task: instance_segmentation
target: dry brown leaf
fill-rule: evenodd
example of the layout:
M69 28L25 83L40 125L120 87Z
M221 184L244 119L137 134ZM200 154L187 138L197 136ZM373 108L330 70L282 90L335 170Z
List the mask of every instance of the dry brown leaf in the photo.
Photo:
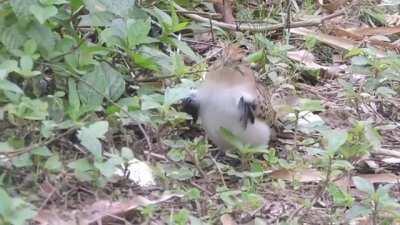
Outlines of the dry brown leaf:
M133 210L139 207L144 206L160 203L168 200L174 197L182 197L182 195L170 194L166 194L155 200L150 200L142 196L137 196L131 199L124 201L117 201L113 202L108 200L100 200L90 205L86 206L82 206L82 210L75 210L70 212L66 212L62 210L58 210L57 209L58 213L51 211L47 210L43 210L33 219L41 225L52 225L56 224L65 225L75 225L77 220L82 225L86 225L91 224L97 221L106 221L112 219L114 216L119 217L123 217ZM61 219L61 214L63 215Z
M371 27L355 29L351 29L350 32L364 36L384 35L391 35L395 34L400 33L400 26L396 26L394 27Z
M308 169L299 169L295 171L293 170L281 169L271 172L270 174L273 178L286 180L291 181L295 180L303 183L308 182L312 182L321 181L323 178L323 174L317 170L315 169L310 168Z
M77 225L77 223L74 219L74 217L69 217L71 218L65 217L61 218L60 213L55 211L45 210L41 210L36 216L34 219L34 221L41 225Z
M232 217L229 214L225 214L221 216L220 220L222 224L223 225L237 225L237 224Z
M304 64L307 68L312 69L327 69L327 67L319 65L320 64L315 63L315 58L313 54L305 50L301 50L297 51L291 51L287 52L288 59L289 58L293 60Z
M359 174L355 175L355 176L363 178L367 180L371 183L373 184L378 183L386 183L395 184L400 182L400 176L390 173L385 173L381 174ZM341 187L350 187L348 186L354 187L352 180L347 177L343 177L345 178L340 179L334 183L337 185Z
M297 51L289 51L287 54L288 58L301 63L304 64L307 69L319 69L327 72L328 74L335 75L346 69L347 67L348 66L344 65L323 66L317 63L315 63L315 58L313 54L305 50L301 50Z
M338 37L321 33L316 32L305 28L294 28L290 30L290 31L295 34L305 36L310 36L320 41L321 42L325 43L334 47L340 48L348 50L359 46L359 43L355 41ZM383 57L387 54L384 51L380 50L376 50L377 57Z

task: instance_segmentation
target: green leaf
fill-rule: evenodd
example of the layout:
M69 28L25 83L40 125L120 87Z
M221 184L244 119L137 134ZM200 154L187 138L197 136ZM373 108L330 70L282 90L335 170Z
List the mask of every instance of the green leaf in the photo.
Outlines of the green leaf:
M112 158L111 158L104 162L102 162L96 161L94 164L95 167L99 170L101 174L107 178L109 178L113 176L117 168L116 166L120 165L121 162L119 162L116 160Z
M397 95L397 92L395 91L391 88L383 86L379 87L378 87L376 91L376 94L386 98L393 97Z
M26 97L22 97L21 100L18 105L8 105L7 110L8 108L8 112L19 117L30 120L45 120L48 115L48 103L44 102L39 99L31 99Z
M26 42L25 41L24 48L24 52L29 55L33 55L36 51L37 49L37 45L35 41L36 40L31 39Z
M335 204L339 206L343 206L348 207L352 205L354 200L354 199L350 194L343 190L339 187L333 184L331 184L328 189L328 191L332 197Z
M50 6L33 5L29 7L30 11L41 24L43 24L47 20L52 17L56 15L58 11L56 7L52 5Z
M72 120L77 121L81 115L80 102L80 101L76 87L76 84L74 80L73 79L69 79L68 82L68 103L69 101L68 109L67 111Z
M130 160L134 158L134 155L132 149L131 149L127 147L122 147L121 152L121 157L126 160Z
M21 206L23 207L19 207L18 210L14 211L15 212L13 216L10 219L9 217L9 222L14 225L25 225L27 224L27 220L29 220L35 217L37 213L36 212L33 208L33 207L27 204L25 204Z
M172 168L167 170L166 173L167 176L173 179L182 181L187 180L188 180L194 176L195 175L193 169L187 168L188 167L184 167L180 168Z
M9 214L11 209L10 210L12 203L13 199L11 198L5 190L0 187L0 202L3 204L0 204L0 215L5 215Z
M106 11L111 12L119 16L124 17L128 17L129 15L129 11L133 9L135 6L135 0L120 0L116 1L110 0L84 0L84 2L86 6L91 13L98 12L104 12Z
M158 40L148 37L151 27L151 20L150 18L146 20L139 19L137 20L129 19L127 22L127 33L128 47L133 48L140 44L148 43L152 43Z
M33 68L33 61L31 57L32 56L25 55L21 57L20 61L20 65L22 69L22 70L27 71L31 71Z
M190 57L190 59L191 59L197 63L200 62L201 58L196 54L193 51L187 44L186 42L181 41L177 39L171 39L174 46L180 50L186 55Z
M322 105L320 100L302 99L300 101L301 105L300 107L300 111L309 111L313 112L318 111L324 111L324 107Z
M49 157L53 155L51 151L47 148L49 147L44 146L43 147L35 148L36 149L32 150L32 154L35 155L40 156Z
M163 96L158 94L153 94L151 95L143 95L142 97L141 110L157 109L162 107L160 100L160 98Z
M325 144L326 143L327 143L326 148L328 151L333 153L337 152L342 145L346 142L348 134L347 131L341 130L330 130L322 132Z
M184 150L180 149L171 149L167 154L168 158L175 162L182 161L184 160L186 156L186 152Z
M35 21L29 28L27 32L26 32L29 37L36 41L39 50L42 57L49 57L49 55L53 54L56 43L57 36L49 27L41 25L41 24Z
M375 192L374 186L367 180L363 178L359 177L353 177L352 179L354 184L357 189L361 191L366 193L371 194Z
M365 216L371 213L372 211L372 210L361 205L357 204L354 204L346 213L346 218L351 220L362 216Z
M120 73L112 68L106 63L101 63L100 65L96 66L94 71L82 77L82 81L78 82L78 93L83 105L93 110L101 106L103 101L104 97L110 98L112 100L117 100L125 91L125 82Z
M23 94L23 92L21 88L15 84L9 81L4 79L5 80L0 80L0 90L6 91L10 91L18 94Z
M132 54L132 58L135 63L136 64L140 67L151 70L156 71L160 71L159 67L155 61L150 57L143 56L142 54L135 52Z
M62 164L58 155L57 154L52 156L45 162L44 168L52 172L60 172L62 169Z
M25 42L26 38L25 34L20 30L17 24L14 24L14 25L4 28L2 28L2 32L0 32L0 40L4 47L9 50L13 50L17 49L22 46Z
M190 83L183 83L181 84L176 86L172 88L167 88L164 95L164 100L163 104L166 105L171 105L177 103L178 101L187 97L190 95L191 91L192 84Z
M33 166L33 163L31 159L31 154L29 153L25 153L21 155L20 155L17 157L12 159L12 162L15 167L20 168L25 167L29 167Z
M75 161L69 163L68 166L69 168L80 171L87 171L92 169L93 168L87 159L83 158L82 158Z
M104 138L104 134L108 131L108 122L106 121L98 121L86 127L81 128L78 132L78 137L81 142L81 144L87 148L98 160L102 157L102 148L101 143L98 139Z
M10 3L14 12L18 18L19 19L28 19L28 18L31 14L30 9L29 11L30 6L35 5L38 3L35 1L31 1L27 2L26 0L10 0Z
M232 132L225 128L221 127L220 130L222 137L236 148L236 149L240 150L245 147L238 137L233 134Z

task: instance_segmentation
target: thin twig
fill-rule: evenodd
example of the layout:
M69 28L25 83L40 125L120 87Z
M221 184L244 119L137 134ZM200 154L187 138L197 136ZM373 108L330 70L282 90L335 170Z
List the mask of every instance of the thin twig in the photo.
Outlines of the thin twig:
M179 10L175 10L176 13L185 14L193 14L197 15L210 17L216 19L221 19L224 17L221 14L217 13L202 12L198 11L191 11L189 10L185 11ZM170 12L171 12L171 10L165 10L163 11Z
M329 159L328 163L329 163L327 170L326 178L322 184L319 187L316 194L314 196L311 201L310 205L311 207L315 204L325 191L331 181L332 167L332 159L330 156ZM291 213L288 219L289 222L293 220L293 218L297 216L305 207L305 205L302 205L302 206L293 211L293 213Z
M218 165L218 164L215 159L211 156L210 157L211 159L215 165L217 169L220 176L221 182L223 183L224 187L228 187L226 184L225 179L223 175L223 173L219 166Z
M64 132L45 141L41 141L35 144L30 145L26 147L20 148L14 151L2 152L0 152L0 155L14 156L26 153L31 151L35 149L40 147L45 146L63 137L73 132L78 128L74 127L73 127Z
M197 15L188 13L186 16L194 20L206 23L211 23L215 26L230 30L245 31L254 31L252 32L269 31L280 30L286 28L284 23L272 25L268 24L269 25L261 24L255 26L252 24L231 24L223 22L213 20ZM324 17L312 20L307 21L295 22L291 23L291 28L304 27L314 26L318 26L325 21L345 14L344 10L340 10L340 11ZM181 11L189 11L174 2L172 2L175 8Z

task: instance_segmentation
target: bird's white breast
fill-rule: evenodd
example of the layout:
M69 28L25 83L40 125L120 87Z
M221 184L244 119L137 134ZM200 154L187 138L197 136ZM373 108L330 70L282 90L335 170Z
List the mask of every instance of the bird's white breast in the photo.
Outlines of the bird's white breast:
M222 88L217 86L209 86L198 89L198 100L200 104L199 115L200 120L210 139L219 147L223 149L227 149L231 147L229 143L221 136L220 128L223 127L231 131L235 136L240 137L242 142L246 144L257 145L266 145L269 143L271 132L270 127L262 120L256 118L254 123L249 123L246 129L245 129L240 121L240 111L238 105L239 101L242 96L247 100L255 99L254 97L239 86L226 88L227 87Z

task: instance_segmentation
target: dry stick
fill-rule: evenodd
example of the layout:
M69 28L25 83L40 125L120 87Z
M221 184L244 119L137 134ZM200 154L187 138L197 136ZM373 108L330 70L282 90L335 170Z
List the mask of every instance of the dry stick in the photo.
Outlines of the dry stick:
M37 143L26 147L20 148L14 151L4 152L0 152L0 155L9 155L7 156L23 154L31 151L35 149L40 147L45 146L63 137L71 133L77 129L76 127L73 127L62 133L46 141L41 141Z
M194 20L206 23L211 23L212 25L231 30L244 31L252 31L256 32L263 31L270 31L284 29L286 24L280 24L270 25L260 24L256 26L249 24L241 24L243 25L235 24L231 24L217 21L197 15L188 13L186 16ZM304 27L313 26L317 26L325 21L339 16L344 15L345 11L341 9L340 11L324 17L317 19L307 21L295 22L291 23L291 28ZM188 10L173 2L175 8L181 11L188 12Z
M329 165L327 173L326 178L323 183L319 186L319 188L313 198L312 198L310 206L312 207L318 200L326 190L331 180L332 170L332 158L329 158ZM289 222L293 220L305 207L305 205L302 205L291 213L288 219Z

